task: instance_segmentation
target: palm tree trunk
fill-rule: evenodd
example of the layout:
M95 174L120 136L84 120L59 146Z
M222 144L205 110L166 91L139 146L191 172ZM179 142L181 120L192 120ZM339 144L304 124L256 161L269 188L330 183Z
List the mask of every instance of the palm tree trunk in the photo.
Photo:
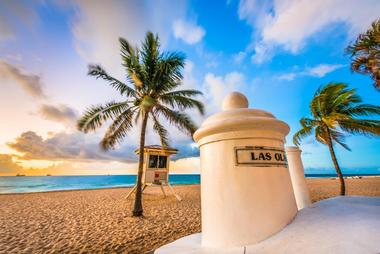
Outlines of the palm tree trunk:
M144 156L145 136L146 129L148 117L148 113L144 113L143 118L141 129L140 141L139 154L139 164L137 180L137 185L135 199L133 212L133 216L142 216L143 214L142 199L142 178L143 170Z
M341 171L341 170L336 157L332 142L329 130L328 131L328 145L331 156L335 167L335 169L340 181L340 195L344 196L345 194L345 184L342 172Z

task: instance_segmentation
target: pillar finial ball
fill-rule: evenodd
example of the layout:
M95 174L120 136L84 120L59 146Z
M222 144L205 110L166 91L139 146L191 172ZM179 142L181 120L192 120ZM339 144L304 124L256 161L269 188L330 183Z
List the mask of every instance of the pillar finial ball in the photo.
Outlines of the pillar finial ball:
M239 92L234 91L229 94L224 98L222 106L223 111L241 108L248 108L248 104L249 104L247 97L243 94Z

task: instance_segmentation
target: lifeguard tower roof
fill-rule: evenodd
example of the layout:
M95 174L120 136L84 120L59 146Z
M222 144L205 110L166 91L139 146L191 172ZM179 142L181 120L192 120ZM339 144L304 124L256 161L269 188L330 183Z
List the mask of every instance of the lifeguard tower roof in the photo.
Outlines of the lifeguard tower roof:
M148 152L146 151L153 152L155 151L160 152L165 151L166 154L177 154L178 150L174 148L169 147L165 147L158 145L149 145L144 147L144 152ZM136 149L135 152L137 154L139 154L139 149Z

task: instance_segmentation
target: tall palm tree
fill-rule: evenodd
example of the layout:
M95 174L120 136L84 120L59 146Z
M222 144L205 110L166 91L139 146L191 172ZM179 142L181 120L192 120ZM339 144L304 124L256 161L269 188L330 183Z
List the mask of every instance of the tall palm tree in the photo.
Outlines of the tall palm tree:
M380 18L372 23L371 27L364 33L359 35L355 42L351 45L347 47L346 51L351 54L352 61L351 66L352 71L364 74L369 74L374 81L374 85L380 92Z
M334 144L338 144L350 151L348 146L344 143L344 132L351 134L361 134L369 136L375 136L380 135L380 121L376 120L361 119L362 116L380 115L380 107L367 104L361 104L362 100L356 93L356 89L349 89L346 83L330 83L319 88L316 92L310 104L312 118L302 118L300 121L302 128L294 134L293 139L294 144L299 145L302 138L312 134L313 132L317 141L328 146L337 174L340 180L340 195L345 195L345 186L344 179L335 154L334 148Z
M141 125L137 187L133 212L133 216L143 216L142 199L142 182L145 136L148 120L152 121L154 131L158 133L163 146L168 146L168 132L158 119L161 117L191 136L197 128L191 119L183 110L197 108L201 114L205 113L203 104L192 97L203 94L196 90L178 90L183 77L181 72L184 66L184 56L177 52L160 52L159 37L148 31L140 49L132 47L127 40L120 37L122 64L125 68L127 80L129 85L111 76L101 67L97 65L90 65L88 74L106 81L122 95L126 98L120 102L112 102L88 108L78 122L78 129L85 132L92 131L100 127L110 119L111 122L100 144L104 150L108 150L120 144L137 122L141 120Z

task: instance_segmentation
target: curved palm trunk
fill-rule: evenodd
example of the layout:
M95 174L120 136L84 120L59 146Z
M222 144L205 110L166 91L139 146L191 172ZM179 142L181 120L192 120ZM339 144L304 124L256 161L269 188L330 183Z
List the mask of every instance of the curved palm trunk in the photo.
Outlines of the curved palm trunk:
M329 149L334 165L336 171L340 181L340 195L345 195L345 184L342 172L341 171L341 170L336 157L329 131L328 132L328 138L329 140L328 145Z
M146 129L148 117L148 113L144 113L143 118L141 129L140 139L139 158L139 164L137 180L137 185L135 199L133 212L133 216L142 216L143 214L142 199L142 178L143 170L144 156L145 136Z

